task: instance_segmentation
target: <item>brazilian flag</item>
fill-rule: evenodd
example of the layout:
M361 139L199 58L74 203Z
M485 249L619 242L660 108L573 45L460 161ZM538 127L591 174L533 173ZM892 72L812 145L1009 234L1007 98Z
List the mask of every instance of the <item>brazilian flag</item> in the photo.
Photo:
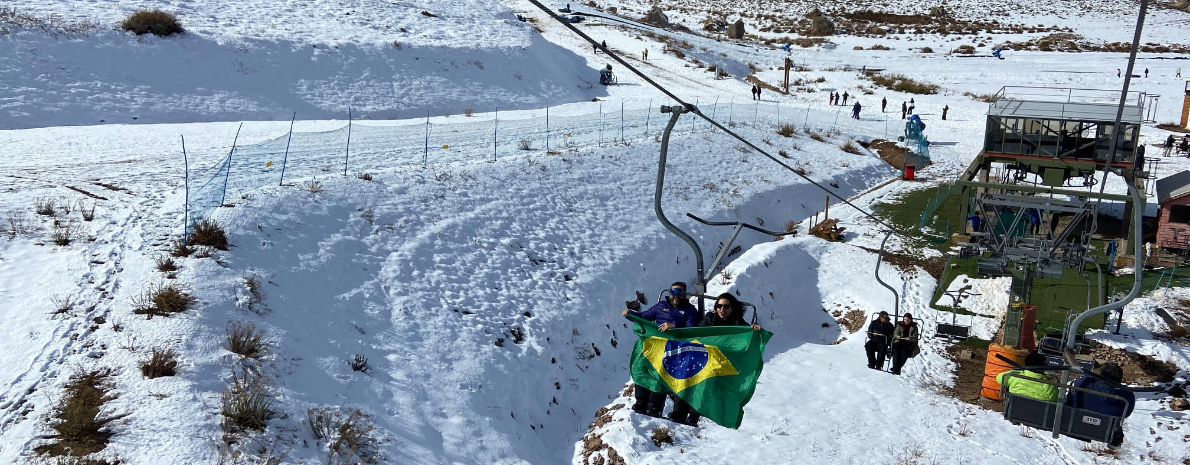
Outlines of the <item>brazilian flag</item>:
M656 392L672 392L692 406L694 410L722 426L737 429L742 422L743 408L751 398L763 366L763 349L773 333L765 330L755 331L746 326L728 326L673 329L663 332L659 331L656 324L629 313L628 318L636 324L633 332L639 336L632 353L631 370L634 383Z

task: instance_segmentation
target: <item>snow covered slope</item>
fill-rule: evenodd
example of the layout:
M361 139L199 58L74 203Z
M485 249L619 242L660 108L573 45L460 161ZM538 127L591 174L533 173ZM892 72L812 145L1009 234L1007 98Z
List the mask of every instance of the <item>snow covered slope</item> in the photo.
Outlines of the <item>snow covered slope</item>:
M496 1L472 0L418 5L382 1L292 2L282 6L266 2L218 1L176 5L157 1L109 3L64 1L0 3L22 14L59 17L71 22L94 21L101 27L78 34L51 35L33 28L12 26L9 34L0 34L0 80L8 87L0 99L0 129L83 124L287 119L295 112L304 119L346 118L349 106L357 118L390 119L463 112L467 107L482 111L538 108L563 102L586 101L605 92L594 84L597 77L575 54L545 40L529 23L517 21L513 13ZM162 8L177 13L188 33L168 39L109 30L138 8Z

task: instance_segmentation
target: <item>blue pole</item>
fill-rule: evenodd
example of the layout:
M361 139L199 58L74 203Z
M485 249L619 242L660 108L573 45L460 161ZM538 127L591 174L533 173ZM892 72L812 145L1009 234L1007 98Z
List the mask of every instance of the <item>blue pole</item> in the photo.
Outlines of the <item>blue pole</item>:
M189 175L188 162L188 158L185 147L184 136L181 136L181 141L184 159L184 176L185 194L184 217L183 240L183 245L188 244L188 231L190 223L189 216L189 186L188 181Z
M427 111L426 121L425 128L425 150L423 156L423 167L427 166L428 160L428 137L430 129L429 118L429 111Z
M287 157L292 137L294 123L296 119L296 111L291 120L291 124L287 141L287 145L285 150L285 154L283 160L283 166L279 183L279 186L283 185L283 180L287 165Z
M352 125L352 118L351 107L349 107L349 120L346 151L344 169L344 176L347 175L349 154L350 150L350 144Z
M602 106L603 102L601 100L599 107L599 141L598 143L600 148L602 148L602 135L603 131L602 118Z
M493 139L493 161L495 161L497 157L497 144L498 136L497 138L498 124L498 105L494 110L494 116Z
M234 139L233 140L233 146L227 157L227 164L225 176L225 181L223 186L223 190L221 198L220 206L225 205L226 191L229 177L232 166L232 159L238 140L238 136L243 124L241 121Z

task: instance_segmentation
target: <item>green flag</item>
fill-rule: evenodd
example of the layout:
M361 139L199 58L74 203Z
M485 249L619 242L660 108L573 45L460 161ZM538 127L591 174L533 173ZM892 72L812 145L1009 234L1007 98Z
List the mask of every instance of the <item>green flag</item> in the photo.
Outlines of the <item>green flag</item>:
M691 405L693 409L721 426L736 429L742 423L743 407L751 398L763 366L763 349L773 333L765 330L755 331L746 326L728 326L673 329L663 332L659 331L656 324L629 313L628 318L636 324L634 330L639 337L632 354L631 369L633 382L655 392L672 392Z

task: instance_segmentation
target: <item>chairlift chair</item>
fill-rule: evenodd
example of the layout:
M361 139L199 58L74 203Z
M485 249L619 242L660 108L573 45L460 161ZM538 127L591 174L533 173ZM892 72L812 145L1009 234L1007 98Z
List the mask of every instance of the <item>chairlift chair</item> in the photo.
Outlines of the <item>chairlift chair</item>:
M1123 422L1123 417L1110 415L1066 405L1031 398L1012 393L1004 382L1001 386L1001 395L1004 400L1004 418L1014 424L1024 425L1047 431L1053 431L1057 421L1059 434L1083 441L1110 443L1115 430ZM1102 392L1071 386L1066 386L1067 391L1079 391L1092 395L1127 402L1122 397ZM1061 384L1045 379L1036 379L1023 376L1016 373L1008 373L1005 378L1015 377L1034 382L1060 387ZM1060 407L1062 412L1061 419L1057 419L1057 412Z
M958 324L957 319L959 305L965 297L980 295L981 294L969 293L964 288L954 292L945 292L944 294L952 298L952 321L948 323L937 321L934 336L937 338L945 338L948 343L964 341L970 337L970 329L974 319L974 315L970 315L966 325L962 325Z
M892 346L892 342L891 337L887 337L885 342L885 346L884 363L886 366L891 361L893 357ZM869 325L880 317L880 312L873 312L869 320ZM885 366L881 365L880 370L884 370ZM868 334L869 340L872 336L871 333Z

